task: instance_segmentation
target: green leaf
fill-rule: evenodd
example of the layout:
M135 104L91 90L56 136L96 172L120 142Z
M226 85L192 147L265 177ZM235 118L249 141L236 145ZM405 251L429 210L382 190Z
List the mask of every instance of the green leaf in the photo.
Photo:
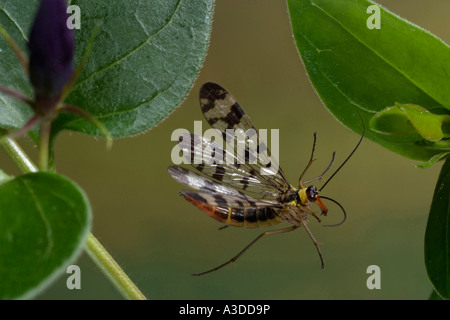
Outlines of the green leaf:
M370 129L376 132L386 134L401 134L412 133L416 132L415 128L408 118L406 114L400 110L397 106L392 106L394 107L389 107L382 110L376 114L370 119L369 126Z
M8 175L2 170L0 168L0 184L2 184L12 179L12 177Z
M444 124L450 122L450 116L446 115L438 115L432 113L423 107L411 104L405 104L395 103L395 106L387 108L379 112L370 120L369 127L374 131L386 134L401 134L417 132L419 134L425 139L429 141L439 141L444 137L444 133L442 127Z
M416 105L410 104L402 104L396 103L395 106L399 108L407 117L411 123L420 135L427 140L432 141L440 141L443 137L442 125L443 125L444 118L450 118L450 116L441 116L433 114L424 108Z
M422 164L415 165L415 167L417 167L423 169L427 168L439 161L443 159L448 155L450 154L450 152L445 152L443 153L437 154L432 157L426 162Z
M445 300L434 290L433 290L429 297L429 300Z
M91 210L87 199L82 190L67 178L55 174L39 172L23 175L0 185L0 299L30 298L49 285L56 276L63 272L69 263L75 259L82 249L91 223Z
M434 288L440 296L446 299L450 299L450 158L447 158L442 168L435 190L425 233L425 262L428 276Z
M150 129L169 115L183 100L194 83L205 57L210 35L213 10L213 0L177 0L119 1L107 0L103 1L73 0L70 4L79 6L81 14L81 30L75 30L77 48L76 61L80 61L96 24L101 23L101 27L86 65L66 102L82 108L104 123L114 137L123 137L133 135ZM0 3L0 22L22 48L26 48L26 40L38 0L14 0ZM26 77L13 53L4 40L0 38L0 84L25 92L31 98L32 93ZM4 95L0 95L0 128L20 128L31 116L31 109L22 103ZM62 113L53 125L53 132L68 129L98 136L103 136L94 125L74 114Z
M380 7L381 29L368 29L367 20L373 15L366 10L375 3L367 0L348 0L344 1L326 0L288 0L288 4L292 27L296 44L311 81L325 105L336 118L346 126L359 133L362 131L358 111L367 123L375 114L397 103L419 105L430 111L437 106L443 106L444 114L450 114L450 83L448 75L450 71L450 48L435 36ZM403 134L388 135L368 130L367 137L389 149L411 159L426 161L435 155L450 150L449 146L438 141L429 141L416 131ZM400 120L394 117L393 121Z

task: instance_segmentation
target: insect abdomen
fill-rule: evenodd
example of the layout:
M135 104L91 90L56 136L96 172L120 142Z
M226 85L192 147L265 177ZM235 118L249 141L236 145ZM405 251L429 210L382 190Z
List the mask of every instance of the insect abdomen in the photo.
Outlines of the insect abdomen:
M210 205L196 200L190 197L185 195L186 199L213 218L228 225L239 227L254 228L275 225L283 221L282 220L274 209L270 207L257 207L237 208L223 207Z

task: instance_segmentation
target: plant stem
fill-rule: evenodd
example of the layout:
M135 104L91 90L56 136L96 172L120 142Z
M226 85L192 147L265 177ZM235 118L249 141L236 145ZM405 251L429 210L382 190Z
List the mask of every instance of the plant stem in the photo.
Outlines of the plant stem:
M117 263L113 258L95 237L92 233L89 233L86 240L85 250L99 268L107 277L122 295L125 299L142 300L146 300L146 298ZM6 152L23 173L37 172L38 170L37 166L30 160L28 156L18 144L13 139L7 138L3 141L2 145Z
M116 262L96 238L90 233L87 237L86 246L88 249L86 251L93 261L96 263L117 289L125 298L133 300L146 300L146 298L138 288L134 284Z
M3 147L6 152L15 163L18 167L23 173L37 172L39 170L36 166L26 154L20 146L12 139L7 137L2 144Z
M40 134L39 155L39 167L41 171L48 171L49 157L49 147L50 139L51 121L47 120L45 120L41 122L40 127Z

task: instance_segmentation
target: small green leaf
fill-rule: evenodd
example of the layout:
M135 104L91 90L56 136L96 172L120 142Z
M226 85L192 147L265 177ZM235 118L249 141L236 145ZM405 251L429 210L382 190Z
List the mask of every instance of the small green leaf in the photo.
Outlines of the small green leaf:
M287 0L295 42L312 83L325 105L336 118L346 126L361 134L362 129L358 113L362 116L366 124L376 114L397 103L420 105L430 111L434 106L443 106L444 114L450 115L450 77L450 47L435 36L379 6L381 23L381 29L369 29L366 24L372 14L367 12L367 8L377 4L368 0ZM395 152L414 160L426 161L435 155L450 150L449 146L438 141L427 140L416 131L403 134L386 134L368 130L366 137ZM434 140L438 135L430 129L428 121L423 126L419 125L421 133ZM404 121L403 117L398 118L396 114L389 114L394 122ZM382 130L389 130L393 127L383 122ZM409 119L416 119L415 114L409 114Z
M183 100L194 83L205 57L210 35L213 11L213 0L170 0L164 1L154 0L140 1L136 0L122 1L106 0L102 1L74 0L69 4L79 6L81 13L81 29L75 30L76 42L76 65L80 62L86 47L96 26L101 23L100 31L95 40L92 50L79 78L67 98L67 103L82 108L104 124L113 137L124 137L133 135L150 129L168 116ZM0 22L22 49L26 47L27 38L38 0L3 1L0 5ZM23 92L32 98L31 89L22 68L4 39L0 37L0 84ZM31 109L21 102L0 93L0 128L20 128L31 116ZM68 129L102 137L103 135L97 128L82 117L69 113L61 113L53 125L53 133Z
M434 114L420 106L412 104L405 104L395 103L395 106L387 108L379 112L370 120L369 127L376 132L387 134L404 134L417 132L425 139L429 141L440 141L444 136L442 128L443 125L450 122L450 116Z
M435 290L445 299L450 299L450 158L447 158L442 168L435 190L425 233L425 262L428 275L431 282Z
M408 118L414 127L421 136L430 141L438 141L442 139L443 135L442 126L444 121L449 119L450 116L446 115L437 115L433 114L426 109L417 105L409 104L404 104L396 103L395 106L399 108Z
M387 134L408 134L416 132L415 128L407 116L401 109L396 106L392 106L384 109L377 113L370 119L369 126L370 129L378 133Z
M0 299L30 298L41 291L76 258L82 249L91 224L91 213L90 206L86 197L81 189L68 179L56 174L39 172L20 176L10 181L0 185Z
M450 154L450 152L445 152L443 153L437 154L432 157L426 162L422 164L416 165L416 167L423 169L425 169L429 167L439 161L446 157L446 156Z

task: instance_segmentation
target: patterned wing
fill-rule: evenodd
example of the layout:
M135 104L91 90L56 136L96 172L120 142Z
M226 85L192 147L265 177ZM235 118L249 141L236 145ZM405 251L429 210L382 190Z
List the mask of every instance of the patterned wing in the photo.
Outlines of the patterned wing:
M253 171L264 171L269 174L262 175L261 179L273 185L276 184L277 188L281 190L286 190L290 187L283 172L276 161L271 155L265 142L260 140L258 132L248 117L238 103L227 90L215 83L209 82L203 85L200 90L200 102L202 111L207 121L212 127L221 131L224 140L232 147L237 158L248 163L248 167ZM239 129L246 133L248 138L238 143L236 132ZM239 155L239 143L244 143L244 160ZM256 159L256 162L247 161L250 159ZM279 169L274 173L273 168ZM250 146L250 141L255 148Z
M256 199L246 194L217 182L216 182L196 173L178 166L173 166L168 169L171 176L179 182L191 187L196 190L185 190L181 191L181 195L187 200L215 219L228 225L251 228L269 226L277 224L282 220L279 213L283 207L278 201L274 200Z
M177 181L192 188L196 190L214 194L230 195L240 197L247 197L247 195L235 189L229 187L221 183L216 182L194 172L179 166L172 166L168 168L169 174Z
M267 197L276 198L285 191L286 185L282 184L268 176L262 175L259 170L246 163L238 164L236 156L215 142L206 139L193 133L184 133L179 136L179 141L178 145L187 161L192 166L205 175L231 188L251 193L257 197L263 198ZM233 161L224 161L228 156Z
M281 203L274 200L256 199L248 195L237 195L223 194L204 192L189 190L183 190L180 194L186 198L188 197L197 201L208 204L213 206L224 207L242 208L255 207L269 207L282 209L283 205Z

